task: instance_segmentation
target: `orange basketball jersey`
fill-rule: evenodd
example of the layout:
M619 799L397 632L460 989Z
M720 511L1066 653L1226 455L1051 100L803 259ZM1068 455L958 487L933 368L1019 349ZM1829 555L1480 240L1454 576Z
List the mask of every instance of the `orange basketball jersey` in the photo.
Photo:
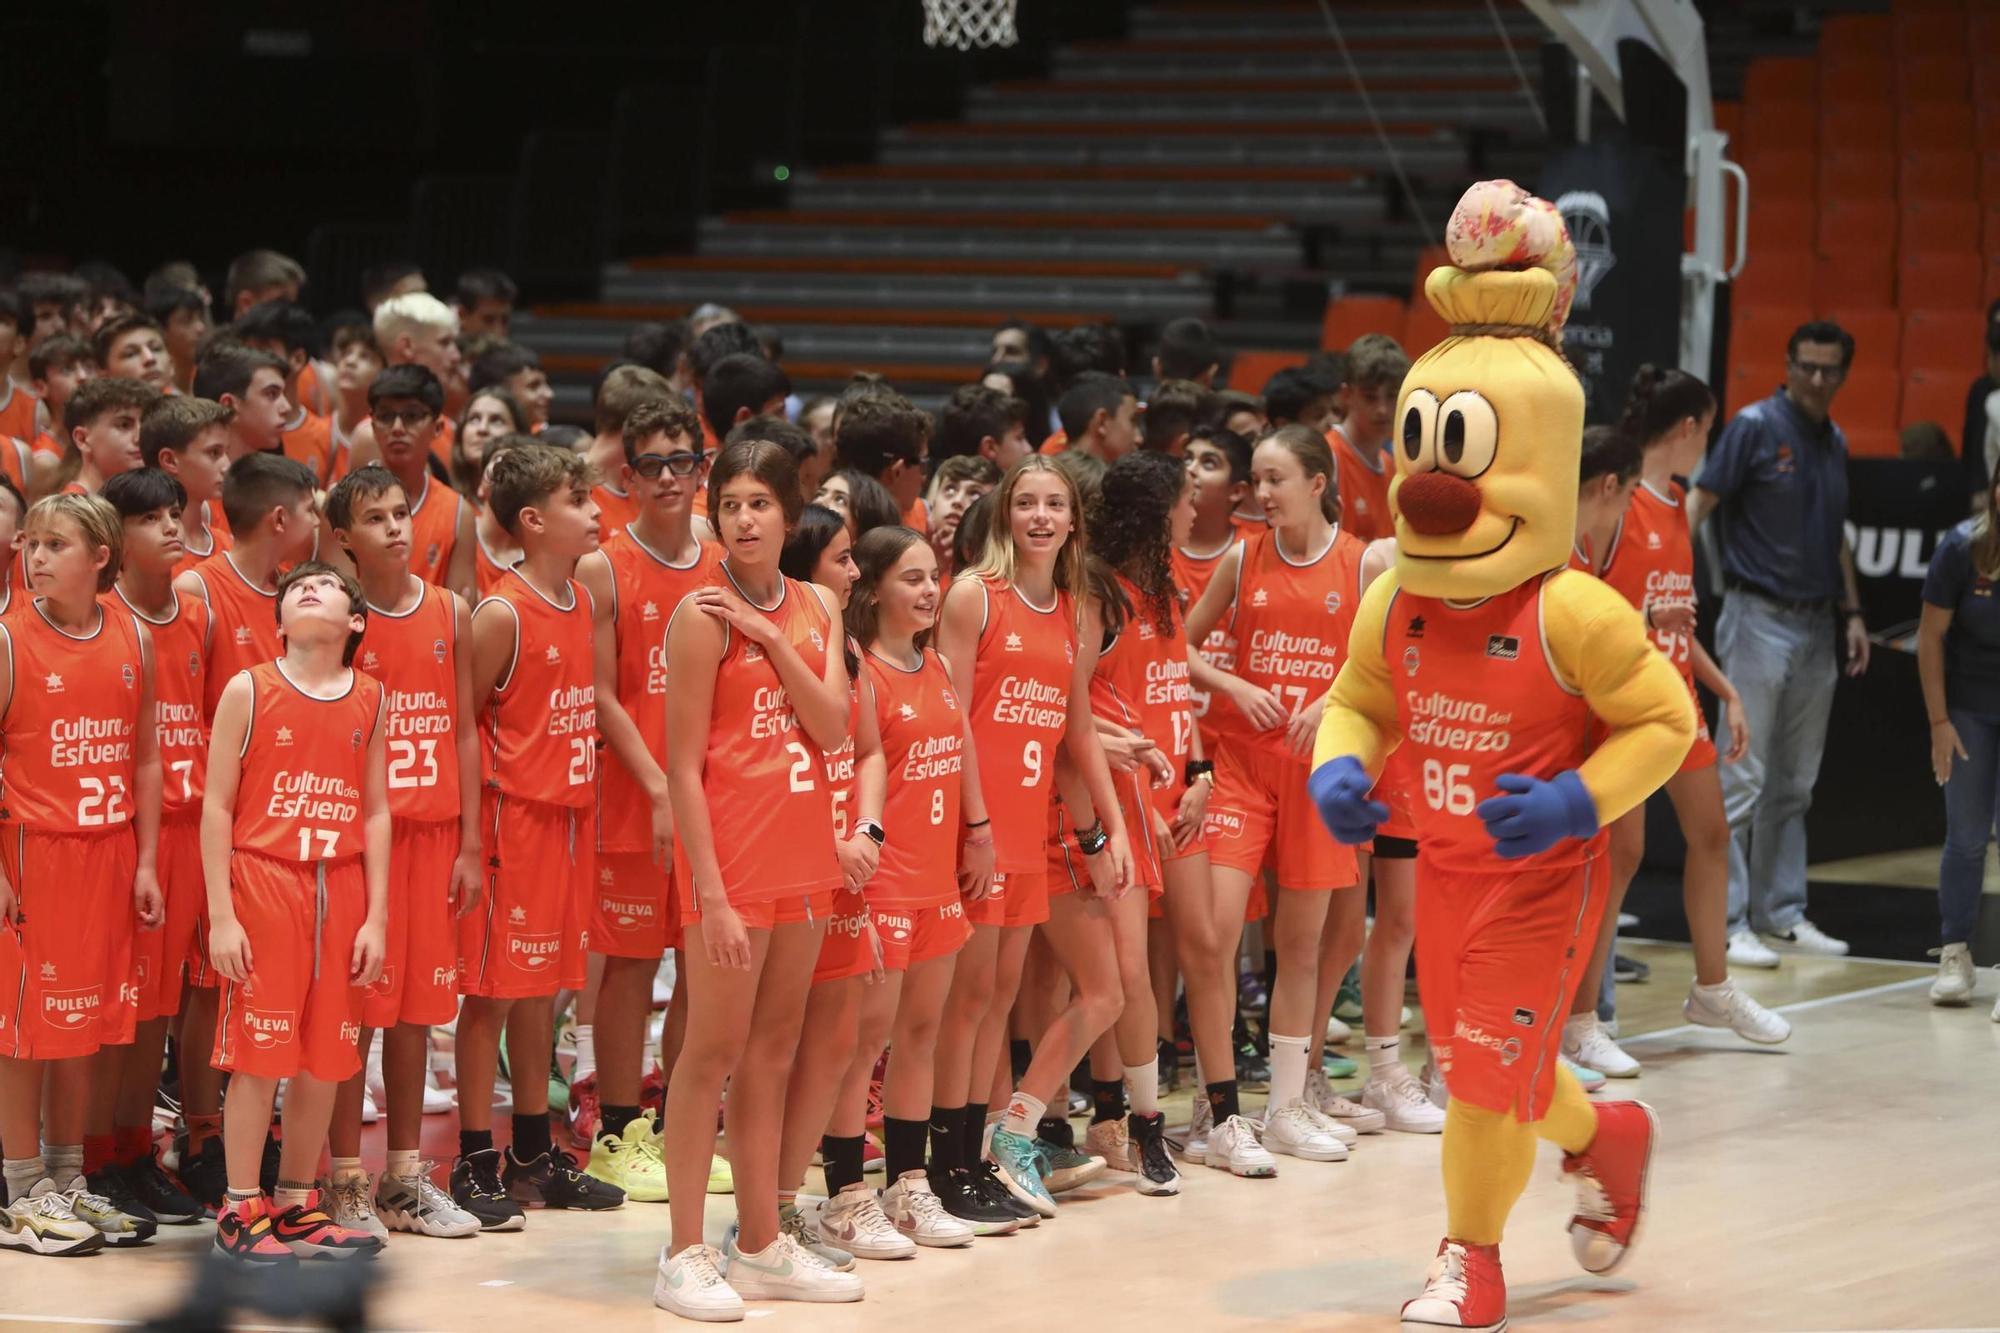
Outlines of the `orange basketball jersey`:
M515 618L515 653L512 665L492 695L480 719L484 782L508 795L568 807L587 807L593 803L597 776L598 735L594 697L593 637L589 594L573 580L568 583L566 603L551 602L514 570L509 573L489 600L508 604Z
M33 450L24 437L8 437L0 432L0 468L25 496L30 490L29 480L32 469Z
M138 625L129 614L100 606L99 626L88 636L74 636L51 625L38 605L30 605L8 619L2 634L13 666L13 688L0 737L0 822L51 832L97 832L129 823L136 794L135 738L139 717L142 664Z
M232 544L230 536L225 527L211 518L207 533L207 545L201 549L196 549L190 534L183 528L182 540L184 549L182 557L176 562L172 572L174 577L193 570L210 557L230 549ZM212 506L219 515L220 505Z
M201 583L211 616L210 655L207 661L204 688L204 712L211 721L222 689L241 670L275 660L281 648L278 632L276 594L254 586L239 572L226 549L198 562L191 571Z
M978 579L987 603L975 657L971 706L973 735L987 811L993 826L998 874L1039 874L1047 868L1045 840L1054 763L1067 726L1070 688L1076 649L1076 620L1070 598L1060 593L1048 608L1036 607L1011 586L990 578Z
M1202 555L1179 547L1170 552L1176 586L1182 590L1184 610L1193 607L1206 590L1223 558L1236 542L1233 537L1213 552ZM1235 671L1236 643L1225 616L1196 649L1204 661L1224 671ZM1206 691L1193 690L1191 696L1194 715L1201 720L1206 737L1225 724L1219 712L1211 710L1211 698Z
M475 523L475 577L477 594L482 599L492 594L511 567L512 562L504 565L488 547L484 539L479 536Z
M462 814L458 754L458 651L456 607L450 592L425 583L418 604L400 615L372 605L354 665L383 686L386 725L387 797L391 815L409 820L436 821L456 819Z
M5 368L0 368L0 436L11 437L25 441L33 441L37 434L36 413L41 401L31 391L15 383L8 377Z
M1685 491L1673 483L1665 495L1642 483L1634 492L1623 519L1609 543L1602 579L1642 613L1695 604L1693 544L1684 507ZM1690 635L1655 629L1651 634L1657 647L1677 667L1692 692L1694 687Z
M618 700L632 718L656 763L665 764L666 691L665 628L683 596L711 581L724 553L720 546L704 542L688 565L674 565L622 526L609 534L601 547L612 569ZM600 851L641 852L651 849L650 804L643 790L615 754L607 753L597 790L597 838Z
M1134 583L1120 575L1117 580L1131 610L1116 639L1101 652L1090 686L1091 710L1151 739L1171 763L1176 776L1170 788L1177 802L1187 761L1191 758L1193 732L1192 693L1185 634L1178 607L1171 608L1169 632L1162 633L1156 624L1149 604Z
M842 746L834 751L824 753L823 767L832 812L833 834L836 844L849 836L854 815L851 804L856 775L856 740L860 718L860 693L856 681L850 678L848 735ZM849 649L858 657L858 649L849 638Z
M285 456L306 465L320 485L324 486L331 471L333 445L330 418L302 409L290 424L281 430L281 450Z
M629 492L621 492L604 483L600 483L592 488L591 494L600 511L600 531L607 533L622 530L637 518L639 506L637 498Z
M1336 459L1342 530L1364 543L1394 534L1394 525L1388 498L1390 476L1386 451L1377 449L1373 460L1367 457L1351 443L1341 427L1335 425L1326 434Z
M876 874L866 888L871 907L918 907L957 902L955 867L960 828L961 782L965 721L941 658L933 650L925 650L916 671L905 670L870 653L863 662L874 690L887 774L883 824L887 835Z
M175 609L164 621L140 614L116 588L100 600L106 607L137 618L145 624L152 641L155 670L155 704L162 779L162 817L198 811L204 794L209 732L204 706L207 662L210 648L211 622L208 606L197 598L175 595Z
M824 778L825 755L798 724L789 694L762 648L733 632L728 634L713 690L703 782L722 885L731 902L758 902L832 887L841 881L833 844L831 799ZM774 608L757 608L775 625L814 675L823 673L830 635L839 631L813 586L786 578ZM727 565L718 562L709 581L734 587ZM696 614L684 605L677 613Z
M1297 563L1280 550L1276 530L1269 530L1245 544L1238 589L1229 618L1239 645L1237 675L1260 690L1271 693L1288 715L1324 696L1345 658L1353 618L1360 596L1360 563L1367 546L1336 526L1331 542L1315 560ZM1244 724L1228 734L1231 743L1243 743L1273 754L1292 756L1283 727L1257 733Z
M309 863L357 857L363 850L362 803L367 746L382 712L382 686L359 670L350 671L346 689L333 699L311 696L292 683L275 660L249 668L253 710L245 734L232 837L235 849L254 851L278 860Z
M416 495L407 495L410 509L410 571L429 583L441 584L450 566L458 535L459 516L465 501L458 493L425 473L423 488Z
M1536 856L1502 863L1475 807L1498 792L1497 777L1514 772L1547 780L1580 764L1587 755L1594 718L1581 695L1559 677L1544 647L1540 604L1546 582L1555 572L1468 607L1398 591L1386 611L1383 652L1398 692L1398 711L1408 758L1412 813L1425 860L1441 868L1487 873L1583 865L1605 845L1606 833L1585 841L1568 840Z

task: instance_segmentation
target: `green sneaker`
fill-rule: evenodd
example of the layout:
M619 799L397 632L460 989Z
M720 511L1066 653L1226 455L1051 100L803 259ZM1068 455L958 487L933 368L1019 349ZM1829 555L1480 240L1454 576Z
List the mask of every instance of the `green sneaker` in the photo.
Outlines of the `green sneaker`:
M653 1113L649 1110L628 1125L623 1135L601 1134L592 1143L585 1174L622 1190L628 1200L638 1202L667 1202L668 1184L654 1126Z
M1046 1132L1033 1139L1035 1149L1040 1159L1043 1180L1051 1193L1067 1192L1102 1175L1108 1166L1105 1158L1078 1150L1075 1145L1073 1130L1067 1121L1043 1122Z
M996 1127L990 1137L988 1152L998 1170L1001 1181L1012 1195L1044 1217L1053 1218L1057 1210L1053 1197L1042 1179L1042 1159L1037 1140Z
M1338 990L1333 1008L1334 1016L1351 1025L1357 1026L1362 1022L1363 1010L1357 966L1346 973Z
M1353 1059L1330 1050L1323 1052L1322 1067L1328 1079L1348 1079L1357 1076L1359 1072L1359 1064Z

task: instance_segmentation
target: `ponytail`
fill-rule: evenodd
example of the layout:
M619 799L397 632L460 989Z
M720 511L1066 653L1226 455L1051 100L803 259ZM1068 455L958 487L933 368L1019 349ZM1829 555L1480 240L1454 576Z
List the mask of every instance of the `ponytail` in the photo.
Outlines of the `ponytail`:
M1682 420L1691 418L1697 421L1716 410L1716 401L1712 392L1702 380L1677 368L1643 364L1634 376L1618 426L1620 430L1644 447L1662 438Z

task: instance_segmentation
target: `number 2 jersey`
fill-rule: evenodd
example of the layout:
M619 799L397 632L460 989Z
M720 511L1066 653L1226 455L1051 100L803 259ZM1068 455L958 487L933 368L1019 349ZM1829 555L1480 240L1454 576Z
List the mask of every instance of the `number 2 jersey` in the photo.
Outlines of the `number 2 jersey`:
M392 816L415 821L446 821L462 817L458 740L457 613L451 593L424 581L417 604L401 615L371 605L354 665L381 684L385 697L387 799Z
M992 823L997 873L1032 875L1046 871L1046 836L1054 762L1066 729L1076 646L1076 618L1070 597L1059 592L1049 608L1037 607L1011 586L989 577L976 580L985 595L985 615L975 654L971 706L972 729L987 812Z
M90 635L76 636L54 627L37 601L10 614L0 632L12 666L13 688L4 713L4 749L0 749L0 823L58 833L93 833L126 826L132 819L142 667L139 631L133 616L100 605L99 626Z
M594 641L589 593L573 579L566 584L567 603L552 602L512 568L482 605L498 601L512 609L515 628L515 651L512 666L494 690L479 720L484 783L509 796L570 808L589 807L595 802L598 737L594 696Z
M253 703L245 734L233 830L233 846L284 861L308 863L357 857L363 850L363 792L368 743L383 711L381 684L360 671L350 671L346 690L328 699L307 693L288 678L281 662L269 662L248 669Z

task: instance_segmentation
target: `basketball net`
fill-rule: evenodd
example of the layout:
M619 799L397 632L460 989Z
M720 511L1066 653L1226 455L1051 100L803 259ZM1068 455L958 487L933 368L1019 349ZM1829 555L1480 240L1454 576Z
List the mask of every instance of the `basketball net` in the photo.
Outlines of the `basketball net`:
M1014 46L1018 40L1015 22L1016 0L924 0L925 21L923 40L929 47L948 46L962 51L995 46Z

